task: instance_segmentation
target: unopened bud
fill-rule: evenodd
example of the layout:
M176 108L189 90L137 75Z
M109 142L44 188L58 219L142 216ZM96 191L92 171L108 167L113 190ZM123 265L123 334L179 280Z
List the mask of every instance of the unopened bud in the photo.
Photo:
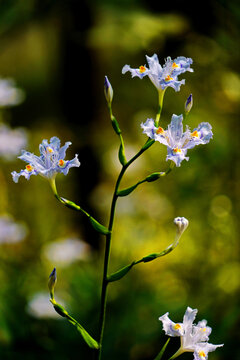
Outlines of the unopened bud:
M174 224L175 224L177 228L176 235L176 241L178 241L181 236L186 229L188 227L189 223L187 219L183 217L176 217L174 220Z
M190 94L185 103L185 112L187 115L190 111L193 105L193 98L192 94Z
M49 277L48 285L50 293L51 300L52 299L54 299L54 291L55 285L57 281L57 277L56 268L54 268Z
M108 76L105 76L104 85L104 92L106 99L108 103L111 103L113 98L113 89L107 77Z

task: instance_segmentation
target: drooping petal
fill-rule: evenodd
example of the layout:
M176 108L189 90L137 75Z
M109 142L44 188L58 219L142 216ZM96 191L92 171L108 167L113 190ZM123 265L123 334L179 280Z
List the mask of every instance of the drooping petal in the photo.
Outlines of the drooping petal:
M178 66L174 66L174 74L176 74L178 75L187 71L191 72L195 71L190 67L193 62L194 61L190 58L188 58L181 56L180 56L173 60L173 64L175 64Z
M141 123L141 128L143 129L143 133L145 134L152 139L155 139L155 135L157 128L154 123L154 120L150 118L148 119L147 119L145 123Z
M25 179L29 180L30 176L33 175L37 175L38 173L37 171L33 169L32 171L29 171L25 169L23 170L22 170L18 173L15 171L11 172L12 177L14 182L17 183L18 183L19 177L21 176L25 177Z
M181 162L184 160L188 161L189 159L189 157L186 157L187 150L183 149L175 148L174 149L169 147L167 149L168 153L167 154L166 161L171 160L175 163L177 167L179 167L181 166Z
M185 79L180 80L180 81L175 78L172 78L168 80L168 78L166 81L166 78L162 78L160 81L161 88L164 90L165 89L168 87L172 87L176 92L180 91L180 87L185 84Z
M213 136L212 128L210 124L206 122L202 122L204 123L200 123L199 126L195 129L192 132L188 142L187 141L184 147L187 149L190 149L196 146L197 145L209 143L210 140Z
M163 325L163 329L167 335L174 337L178 336L182 336L184 331L183 328L183 324L179 323L175 323L169 319L168 315L169 315L168 311L167 313L160 317L159 318Z
M205 343L198 344L195 346L194 353L194 360L207 360L208 358L208 353L214 351L219 347L222 347L224 344L215 345L210 343L205 342Z
M80 165L80 163L78 159L78 154L75 154L75 156L72 160L68 161L64 161L61 165L59 163L58 166L56 169L57 172L62 173L65 175L67 175L71 167L79 167ZM60 161L58 162L60 163Z
M135 68L137 69L132 68L128 65L125 65L122 69L122 74L124 74L129 71L131 73L132 77L136 77L136 76L140 78L141 79L148 74L149 70L144 66L140 66L140 68Z

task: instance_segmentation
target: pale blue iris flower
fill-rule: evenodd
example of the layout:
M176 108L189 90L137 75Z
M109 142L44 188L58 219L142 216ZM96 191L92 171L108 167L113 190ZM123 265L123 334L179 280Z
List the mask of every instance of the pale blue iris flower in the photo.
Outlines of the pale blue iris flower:
M179 349L175 355L170 359L173 359L185 352L194 352L194 360L208 360L208 352L214 351L218 347L224 346L223 344L215 345L208 343L209 337L212 330L211 327L207 326L207 321L203 320L197 323L195 326L194 322L198 310L188 307L183 318L183 323L176 323L169 319L168 312L159 318L163 325L163 330L165 331L166 335L174 337L179 336L181 340L181 345Z
M70 167L79 167L80 165L77 153L73 160L64 160L66 155L66 151L69 146L72 142L66 142L64 146L60 147L60 140L56 137L52 137L49 144L47 140L43 140L39 146L40 156L37 156L27 151L23 150L21 155L18 157L22 160L28 163L28 164L24 170L22 170L18 173L15 171L12 172L13 181L17 183L20 176L24 176L28 181L31 175L40 175L48 179L54 179L57 173L62 173L67 176Z
M143 124L141 124L143 131L147 136L167 146L167 152L168 152L166 160L173 160L178 168L184 159L188 161L189 157L186 156L187 150L192 148L197 145L201 144L205 144L209 142L213 135L212 128L210 124L206 122L200 123L198 127L191 132L187 125L186 130L187 131L183 132L183 125L182 123L183 119L182 115L178 116L174 114L172 117L171 122L168 126L167 131L160 127L156 127L153 119L149 119Z
M140 67L136 69L132 68L128 65L125 65L122 70L123 75L130 70L132 77L137 77L141 78L141 79L147 75L150 79L154 85L159 91L164 90L168 87L172 87L175 91L179 91L182 84L185 84L185 80L178 80L178 75L179 75L187 71L193 72L193 69L190 67L193 62L191 58L179 57L173 60L168 56L163 67L159 63L158 57L155 53L152 57L146 56L149 68L146 67L146 65Z

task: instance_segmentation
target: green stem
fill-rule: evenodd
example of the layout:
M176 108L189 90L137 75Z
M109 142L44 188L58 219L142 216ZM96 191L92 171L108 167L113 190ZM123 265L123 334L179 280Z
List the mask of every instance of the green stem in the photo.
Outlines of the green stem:
M165 90L161 90L161 88L158 93L159 98L158 101L159 99L158 111L156 116L155 125L157 126L159 125L159 121L160 119L163 106L163 100L165 92Z
M116 205L118 197L117 193L123 176L128 167L145 151L155 142L150 139L148 140L138 153L134 156L123 166L116 182L115 188L112 200L110 215L108 230L108 234L106 236L106 240L104 260L103 277L102 281L101 304L100 314L99 327L99 345L98 360L101 360L103 335L105 323L106 311L107 296L108 280L108 271L110 255L111 247L112 236L112 232L114 221Z

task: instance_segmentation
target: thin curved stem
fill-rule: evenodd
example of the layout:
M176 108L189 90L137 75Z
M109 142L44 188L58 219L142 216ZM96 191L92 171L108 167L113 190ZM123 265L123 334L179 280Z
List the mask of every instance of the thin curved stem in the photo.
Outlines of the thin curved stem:
M99 327L99 345L98 360L101 360L102 348L103 335L104 331L106 311L107 294L108 280L108 271L110 255L111 247L112 236L112 232L114 221L116 205L118 197L117 193L122 179L125 172L130 165L145 151L155 142L150 140L148 140L145 144L136 155L131 158L122 168L120 173L117 179L113 196L112 201L110 215L108 230L109 231L106 236L106 240L104 260L103 277L102 281L101 304L100 314Z

